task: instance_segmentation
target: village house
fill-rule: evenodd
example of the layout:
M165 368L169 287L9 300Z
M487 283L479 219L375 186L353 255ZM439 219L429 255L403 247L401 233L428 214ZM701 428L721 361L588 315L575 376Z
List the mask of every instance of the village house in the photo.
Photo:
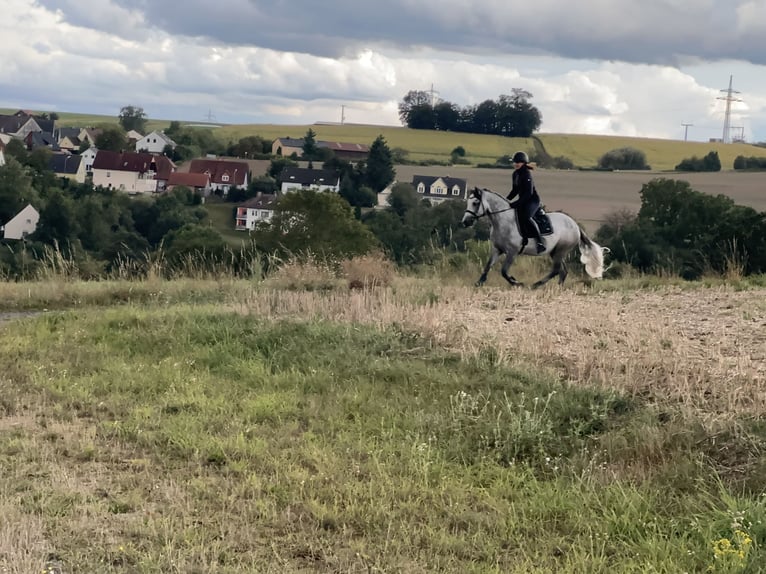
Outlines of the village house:
M54 133L54 137L60 149L71 151L75 151L79 150L81 143L79 138L80 128L72 127L65 127L61 128L57 128Z
M171 174L175 169L175 165L167 156L144 153L125 152L121 153L103 150L99 150L93 163L93 185L124 191L130 194L152 193L164 191Z
M5 133L24 140L31 132L44 132L53 133L55 121L47 119L42 117L33 115L30 111L20 110L11 115L0 114L0 133Z
M273 215L275 205L277 200L277 196L273 194L263 194L259 191L256 197L252 198L237 206L235 221L235 230L254 230L257 223L270 221Z
M57 176L67 178L79 183L84 183L86 176L85 166L81 156L68 153L54 153L50 155L49 164L49 169L54 172Z
M369 146L362 144L341 142L321 141L316 141L317 148L331 150L336 157L350 161L357 161L366 159L369 154ZM286 137L276 139L272 144L272 154L276 156L291 157L294 153L296 157L302 157L303 153L304 139L299 139Z
M153 131L148 134L138 139L135 143L135 148L136 152L162 153L168 145L174 150L177 145L171 138L160 131Z
M220 192L225 197L231 187L247 187L249 183L249 168L247 163L239 161L216 159L203 159L193 159L190 164L189 173L196 173L207 174L210 179L210 187L213 192Z
M425 199L429 199L433 205L449 199L454 199L467 200L467 180L448 176L428 176L414 175L412 181L412 185L417 193Z
M91 146L79 154L85 167L86 176L92 176L92 171L93 163L96 157L98 152L97 148Z
M40 216L38 211L30 204L23 208L20 212L4 225L2 226L3 238L8 239L20 240L33 233L36 229Z
M176 171L171 173L167 183L167 192L172 191L174 188L182 186L191 189L196 193L204 197L208 197L211 193L210 178L208 174L204 173L189 173Z
M316 191L324 191L339 192L340 186L340 176L333 170L286 167L280 176L282 194L302 189L310 189Z

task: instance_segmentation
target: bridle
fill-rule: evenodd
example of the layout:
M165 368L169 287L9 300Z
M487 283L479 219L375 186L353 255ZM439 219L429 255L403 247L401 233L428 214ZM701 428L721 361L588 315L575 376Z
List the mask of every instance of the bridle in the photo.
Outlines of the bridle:
M467 213L471 214L475 218L473 219L478 219L485 216L493 215L515 209L509 203L508 207L495 211L490 211L485 209L483 213L480 215L473 211L467 208L464 212L464 214Z

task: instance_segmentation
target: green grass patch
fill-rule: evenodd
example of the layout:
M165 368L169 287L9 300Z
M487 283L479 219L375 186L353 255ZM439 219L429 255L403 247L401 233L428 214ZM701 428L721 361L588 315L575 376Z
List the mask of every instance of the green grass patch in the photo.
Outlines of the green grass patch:
M0 506L14 526L0 526L0 567L21 563L73 572L393 571L398 572L697 572L757 572L763 558L765 499L724 470L740 462L732 449L720 449L759 439L763 430L742 420L712 438L699 422L609 391L571 386L533 372L503 367L491 347L464 361L426 339L398 329L294 320L273 323L204 306L152 305L55 313L5 326L0 345L0 473ZM11 532L29 532L21 542Z

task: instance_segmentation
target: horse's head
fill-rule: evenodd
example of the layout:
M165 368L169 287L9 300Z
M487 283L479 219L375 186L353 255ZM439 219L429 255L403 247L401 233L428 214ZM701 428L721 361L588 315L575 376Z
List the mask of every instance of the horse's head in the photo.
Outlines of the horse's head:
M485 214L485 210L482 198L482 190L475 186L474 188L470 193L467 200L467 206L460 224L464 227L470 227L476 220Z

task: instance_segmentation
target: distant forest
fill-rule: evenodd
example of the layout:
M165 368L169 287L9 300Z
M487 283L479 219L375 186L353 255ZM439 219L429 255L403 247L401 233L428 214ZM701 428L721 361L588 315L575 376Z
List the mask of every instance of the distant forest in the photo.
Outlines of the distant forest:
M514 88L511 95L500 95L497 100L486 100L477 105L462 107L444 100L435 101L431 93L426 91L409 91L399 105L399 115L401 122L409 128L495 135L510 137L529 137L541 126L542 118L540 111L530 103L533 94L525 90Z

